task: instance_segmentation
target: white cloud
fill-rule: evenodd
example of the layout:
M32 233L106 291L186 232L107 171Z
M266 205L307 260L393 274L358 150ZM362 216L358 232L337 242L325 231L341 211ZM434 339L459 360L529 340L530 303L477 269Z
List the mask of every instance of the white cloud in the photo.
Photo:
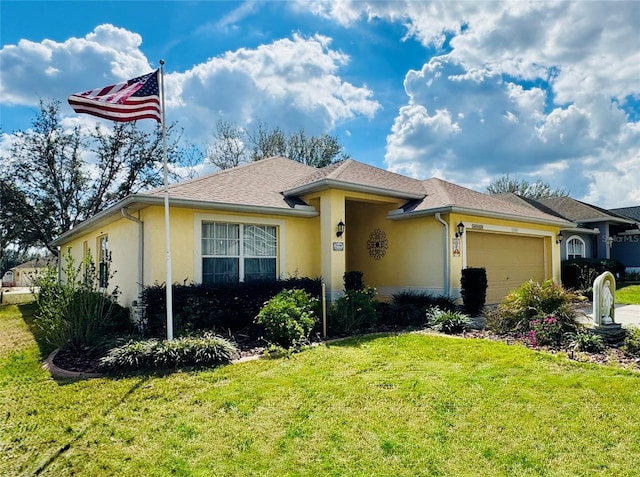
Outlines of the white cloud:
M640 96L640 10L635 2L422 2L401 1L383 2L314 0L309 8L316 14L345 25L374 19L405 24L407 33L428 47L445 48L449 38L449 48L430 60L420 71L408 71L405 77L406 105L400 106L387 141L386 161L389 169L422 177L435 175L483 190L491 180L507 173L530 180L547 179L552 185L568 188L574 197L589 199L602 206L624 205L640 194L640 135L638 122L627 115L627 98Z
M338 122L358 116L373 117L380 106L373 98L373 92L365 86L356 86L341 79L338 75L338 69L350 59L344 53L330 49L330 38L318 35L308 38L296 34L290 39L284 39L252 49L240 49L209 60L183 73L175 73L168 76L167 82L170 111L180 119L180 123L205 132L219 118L236 122L243 126L259 120L288 129L296 130L303 127L313 134L332 129Z
M2 82L0 82L0 96L3 104L14 105L37 105L40 98L50 98L65 99L72 93L119 82L150 71L152 68L140 49L142 42L140 35L112 25L107 24L99 26L83 38L71 38L61 43L46 39L39 43L21 39L17 45L5 45L0 52L0 62L2 66Z
M245 126L258 121L296 131L302 127L312 135L332 129L338 123L358 116L373 117L380 106L370 89L343 81L338 72L349 60L349 56L330 47L331 39L321 35L306 37L295 33L290 39L283 39L251 49L244 48L222 54L183 72L166 72L167 120L176 122L187 131L191 142L204 144L210 136L216 120L222 118ZM65 100L72 93L110 84L137 76L152 69L141 49L142 41L140 35L111 25L100 25L83 38L72 38L60 43L48 40L38 43L22 40L16 45L7 45L0 50L0 61L3 65L3 80L0 84L2 103L10 105L36 105L41 97ZM71 116L73 125L95 120ZM61 110L64 114L72 114L65 101ZM245 14L252 4L248 3L237 14Z

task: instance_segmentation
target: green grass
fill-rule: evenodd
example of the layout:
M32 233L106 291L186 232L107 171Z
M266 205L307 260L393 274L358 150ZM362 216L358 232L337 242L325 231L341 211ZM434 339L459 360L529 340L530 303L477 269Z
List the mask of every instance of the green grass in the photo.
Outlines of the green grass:
M287 359L253 361L210 370L184 371L164 374L73 381L52 379L41 367L41 353L29 325L31 308L0 307L0 475L247 476L323 475L454 476L633 476L640 467L640 392L640 373L579 363L501 343L424 334L383 335L349 340L311 349Z
M640 285L628 285L624 287L617 290L615 298L617 303L626 304L640 304Z

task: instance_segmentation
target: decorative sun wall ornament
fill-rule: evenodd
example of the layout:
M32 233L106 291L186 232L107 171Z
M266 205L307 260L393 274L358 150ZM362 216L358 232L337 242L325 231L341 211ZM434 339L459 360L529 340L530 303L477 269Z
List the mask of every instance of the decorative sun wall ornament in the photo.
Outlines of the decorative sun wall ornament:
M380 229L376 229L370 233L369 238L367 242L367 246L370 256L376 260L380 260L381 258L385 256L388 246L388 241L386 235L384 231Z

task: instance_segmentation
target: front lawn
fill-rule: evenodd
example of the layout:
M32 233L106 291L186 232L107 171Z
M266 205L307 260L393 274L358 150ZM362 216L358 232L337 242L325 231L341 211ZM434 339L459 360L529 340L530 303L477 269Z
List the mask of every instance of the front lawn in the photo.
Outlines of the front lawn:
M399 476L430 475L633 476L640 467L640 417L640 373L581 363L503 343L416 333L355 338L310 349L287 359L257 360L215 369L76 381L54 380L41 366L41 354L28 325L32 308L5 306L0 311L0 475L112 475L135 476L182 475L273 475L380 475Z
M623 304L640 304L640 285L628 285L622 288L621 288L616 291L616 302Z

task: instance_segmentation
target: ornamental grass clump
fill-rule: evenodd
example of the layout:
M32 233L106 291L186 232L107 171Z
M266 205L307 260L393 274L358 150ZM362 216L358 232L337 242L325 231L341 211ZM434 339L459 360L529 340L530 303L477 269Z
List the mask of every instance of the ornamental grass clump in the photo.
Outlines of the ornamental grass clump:
M553 327L558 326L563 332L575 332L578 328L573 303L578 300L577 295L550 280L541 283L530 280L513 291L498 305L497 309L487 315L487 327L496 333L516 333L525 334L534 329L534 321L538 327L547 317L553 317L555 321Z
M37 310L35 320L36 325L43 331L44 339L55 348L75 350L86 349L93 349L103 346L111 335L133 332L133 324L126 309L117 304L117 289L110 294L100 284L99 273L91 256L87 254L77 266L69 248L61 257L65 281L60 281L56 268L50 268L35 281L36 299Z
M227 364L240 356L237 347L229 341L212 333L205 333L200 336L188 336L170 340L161 340L153 339L137 341L131 340L110 350L107 355L100 360L99 370L103 372L123 372L150 369L166 369L193 366L217 366Z
M318 300L302 290L294 289L282 291L265 303L255 319L256 323L264 327L264 338L269 344L288 349L297 348L309 341L310 334L317 321Z

